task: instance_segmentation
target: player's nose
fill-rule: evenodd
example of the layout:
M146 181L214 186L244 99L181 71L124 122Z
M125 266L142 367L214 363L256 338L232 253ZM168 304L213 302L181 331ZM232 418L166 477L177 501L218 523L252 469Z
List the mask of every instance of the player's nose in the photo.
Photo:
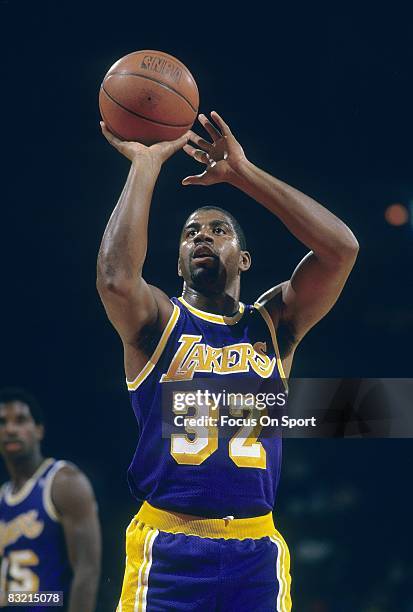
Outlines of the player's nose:
M198 244L204 242L208 242L213 243L213 234L209 233L207 229L200 229L196 236L194 240L195 244Z
M4 431L6 435L11 435L15 434L18 430L17 424L12 421L7 421L4 426Z

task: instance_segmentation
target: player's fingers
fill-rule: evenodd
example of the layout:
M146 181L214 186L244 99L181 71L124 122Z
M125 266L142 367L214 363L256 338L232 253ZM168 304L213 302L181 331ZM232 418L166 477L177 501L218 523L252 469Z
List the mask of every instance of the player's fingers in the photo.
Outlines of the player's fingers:
M228 125L216 111L211 111L211 116L218 125L220 129L224 135L231 135L232 133Z
M213 125L207 118L204 114L200 114L198 118L200 122L205 129L208 133L214 142L222 138L222 135Z
M188 142L189 136L189 132L187 132L179 138L173 141L163 142L161 145L167 158L172 155L180 149Z
M111 144L117 148L119 148L123 143L123 141L118 138L111 133L107 128L104 122L100 122L101 129L104 136L108 141Z
M183 148L183 149L188 155L192 157L197 161L201 163L207 164L211 164L213 161L206 151L202 151L201 149L197 149L191 145L186 144Z
M207 151L208 152L212 152L214 148L213 144L210 143L196 134L195 132L189 131L190 136L189 140L195 143L198 147Z
M171 145L177 150L183 147L188 141L190 136L190 132L188 131L179 138L174 141L171 142Z
M182 185L186 186L187 185L197 185L204 184L204 179L207 175L207 171L205 170L204 172L198 175L194 175L190 176L187 177L182 180Z
M184 152L188 154L189 156L193 157L196 151L196 148L189 144L185 144L183 148Z

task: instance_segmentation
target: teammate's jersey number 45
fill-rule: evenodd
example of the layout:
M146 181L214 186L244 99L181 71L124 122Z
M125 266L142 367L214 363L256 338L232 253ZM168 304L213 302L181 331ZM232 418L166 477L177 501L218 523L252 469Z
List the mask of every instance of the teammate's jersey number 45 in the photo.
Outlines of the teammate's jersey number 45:
M1 563L0 572L0 590L1 594L0 601L0 607L4 606L6 602L2 600L7 596L7 592L12 591L35 592L39 590L39 577L31 570L39 565L39 557L31 550L19 550L17 551L11 551L8 556L4 556Z

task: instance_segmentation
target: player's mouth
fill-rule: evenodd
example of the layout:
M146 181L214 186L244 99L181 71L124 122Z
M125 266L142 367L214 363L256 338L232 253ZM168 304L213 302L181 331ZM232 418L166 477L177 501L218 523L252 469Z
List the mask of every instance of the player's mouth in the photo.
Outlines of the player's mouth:
M199 245L195 247L195 248L192 254L192 259L198 263L206 262L218 259L218 257L211 247L207 245Z
M3 442L3 446L6 451L12 452L20 450L23 446L22 442L18 440L7 440Z

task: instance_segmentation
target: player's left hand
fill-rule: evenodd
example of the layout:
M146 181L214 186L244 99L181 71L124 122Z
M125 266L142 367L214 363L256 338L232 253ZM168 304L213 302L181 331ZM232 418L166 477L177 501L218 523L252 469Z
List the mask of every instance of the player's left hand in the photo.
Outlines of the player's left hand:
M182 180L182 185L210 185L222 182L230 182L231 177L236 170L238 164L246 161L246 157L242 148L232 133L229 127L218 113L212 111L211 116L218 127L219 131L214 125L205 115L200 114L198 120L208 133L213 142L206 141L191 130L189 140L196 144L198 149L188 143L182 148L187 154L207 167L201 174L189 176Z

